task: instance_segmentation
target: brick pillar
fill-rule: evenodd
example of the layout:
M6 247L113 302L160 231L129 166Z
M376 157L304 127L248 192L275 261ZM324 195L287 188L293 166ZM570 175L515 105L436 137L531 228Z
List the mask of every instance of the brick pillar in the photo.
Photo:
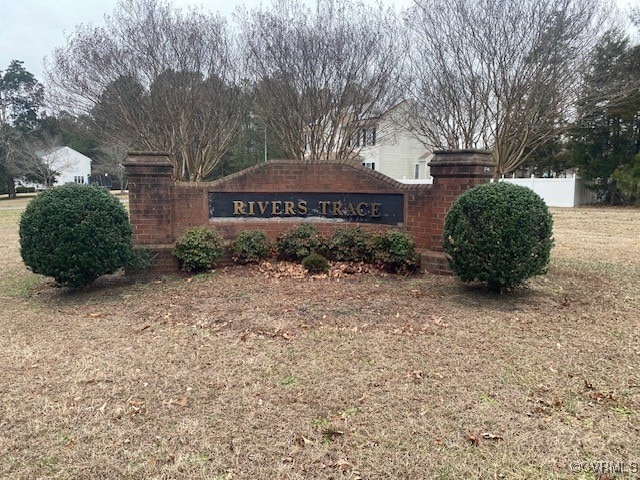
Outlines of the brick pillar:
M430 250L422 255L422 265L429 271L433 273L451 273L442 247L442 231L446 215L454 199L467 190L479 184L486 183L494 176L495 168L495 162L490 151L482 150L439 150L434 152L434 159L429 163L430 173L433 178L433 194L432 221L429 240Z
M151 273L168 273L177 271L177 260L170 254L173 246L172 222L173 165L169 158L170 154L162 152L130 152L124 164L125 171L128 179L130 220L133 228L133 240L134 246L143 246L152 250L155 255L154 263L151 268Z

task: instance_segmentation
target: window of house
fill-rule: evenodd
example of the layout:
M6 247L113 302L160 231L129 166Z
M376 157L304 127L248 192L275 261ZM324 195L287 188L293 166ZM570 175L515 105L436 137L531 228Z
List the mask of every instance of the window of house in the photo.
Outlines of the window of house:
M376 166L375 162L363 162L362 165L367 168L369 168L375 171L376 170Z
M376 127L366 128L357 130L352 134L349 140L348 144L350 147L371 146L376 145L377 138L377 134Z
M353 147L359 147L360 145L360 135L361 137L360 131L357 131L352 134L350 138L349 145Z
M368 145L372 145L372 146L376 144L376 137L377 133L376 130L376 126L372 127L368 130Z
M419 179L420 177L420 164L418 163L417 162L414 166L414 179Z

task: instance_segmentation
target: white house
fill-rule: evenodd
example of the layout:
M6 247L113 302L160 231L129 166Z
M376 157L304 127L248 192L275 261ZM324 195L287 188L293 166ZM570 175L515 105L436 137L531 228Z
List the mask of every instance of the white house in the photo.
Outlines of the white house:
M373 169L397 180L408 183L430 183L432 179L429 173L428 163L433 157L432 152L425 147L412 132L407 125L406 119L408 103L403 101L380 115L357 120L350 119L346 114L337 143L342 141L345 135L349 135L348 147L353 150L347 155L355 161L361 162L363 166ZM307 129L303 135L305 148L304 155L309 156L312 150L313 134ZM315 140L320 145L324 139L320 133L320 138Z
M40 159L49 169L58 173L53 185L61 185L67 183L71 183L88 184L91 174L91 159L67 146L57 147L41 154Z
M427 183L431 178L429 171L428 162L432 159L433 155L416 137L406 125L404 118L407 106L406 102L402 102L380 116L375 125L361 135L362 146L359 155L364 166L371 168L399 181Z

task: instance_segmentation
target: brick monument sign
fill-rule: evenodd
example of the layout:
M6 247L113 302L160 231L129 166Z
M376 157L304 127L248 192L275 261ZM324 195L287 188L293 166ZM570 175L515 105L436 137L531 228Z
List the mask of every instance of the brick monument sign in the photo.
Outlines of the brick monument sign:
M401 229L411 234L421 258L422 267L433 273L448 273L449 269L441 245L441 237L445 216L453 200L464 191L493 177L495 165L489 152L473 150L436 151L430 166L433 184L403 184L368 168L343 162L308 163L289 161L269 161L212 182L191 183L174 181L174 168L169 154L154 152L133 152L124 164L129 183L129 203L134 245L147 247L157 253L151 271L155 273L169 273L178 271L178 261L171 253L174 243L186 228L198 225L206 225L216 228L226 240L232 240L241 230L262 229L272 238L301 222L312 223L321 233L328 234L339 226L346 225L378 230L393 228Z

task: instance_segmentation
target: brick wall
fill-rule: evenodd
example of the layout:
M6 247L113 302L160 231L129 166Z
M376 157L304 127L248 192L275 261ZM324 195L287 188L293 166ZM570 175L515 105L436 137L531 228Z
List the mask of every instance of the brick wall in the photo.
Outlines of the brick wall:
M404 223L398 226L358 224L366 229L381 230L391 228L402 228L413 236L417 248L422 254L423 267L435 273L447 273L448 268L441 246L441 234L445 216L452 201L465 190L492 177L493 165L488 154L480 151L439 151L430 165L434 181L432 185L404 185L382 174L360 166L342 163L304 163L289 161L270 161L213 182L199 183L175 182L172 178L173 167L166 153L131 153L125 166L129 180L130 212L134 231L134 244L150 246L159 253L153 271L165 274L177 270L177 261L169 255L172 245L185 229L197 225L212 225L226 238L230 240L241 230L262 228L271 238L305 220L297 217L209 219L208 192L285 193L336 193L399 194L404 195ZM322 221L314 221L320 232L328 234L339 225L357 225L357 223Z

